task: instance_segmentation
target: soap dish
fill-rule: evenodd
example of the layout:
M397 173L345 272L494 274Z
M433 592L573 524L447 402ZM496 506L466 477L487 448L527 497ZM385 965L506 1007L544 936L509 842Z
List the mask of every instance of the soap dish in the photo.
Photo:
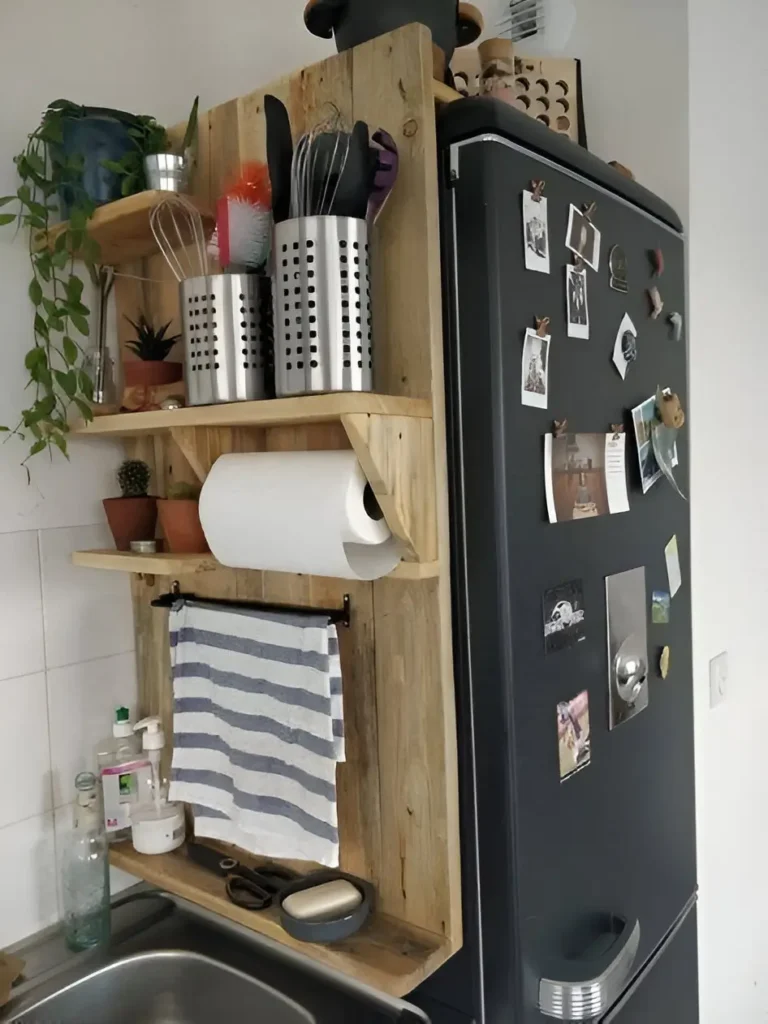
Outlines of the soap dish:
M375 898L375 888L368 882L355 876L338 871L329 870L315 872L289 885L280 891L279 898L281 924L287 933L300 941L320 943L328 943L347 938L356 933L365 923L373 909ZM290 896L339 880L348 881L360 894L362 899L354 908L336 917L324 915L320 918L302 918L296 917L285 909L284 903Z

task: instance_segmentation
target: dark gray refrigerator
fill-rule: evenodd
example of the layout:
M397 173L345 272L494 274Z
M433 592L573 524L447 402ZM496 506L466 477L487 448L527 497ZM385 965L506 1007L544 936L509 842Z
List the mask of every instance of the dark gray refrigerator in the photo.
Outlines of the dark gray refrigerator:
M597 1020L619 1024L693 1024L698 1021L694 772L689 535L689 507L660 469L653 445L658 389L669 389L687 407L684 240L679 218L665 203L569 141L498 101L474 99L446 107L439 122L455 655L459 728L465 944L463 950L414 995L436 1024L540 1024L548 1020ZM688 426L678 429L671 471L682 493L688 494ZM573 283L567 265L587 277ZM530 204L547 200L545 217Z

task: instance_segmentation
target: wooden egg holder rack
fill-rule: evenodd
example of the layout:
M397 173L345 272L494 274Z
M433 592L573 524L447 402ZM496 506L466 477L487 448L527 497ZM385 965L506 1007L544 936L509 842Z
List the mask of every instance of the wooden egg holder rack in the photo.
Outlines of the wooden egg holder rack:
M269 91L286 102L296 134L308 129L333 103L345 118L387 128L400 149L400 179L376 230L373 291L376 394L321 395L219 406L104 416L77 430L82 437L124 437L127 454L147 460L153 472L153 493L163 496L171 480L203 480L218 455L232 451L354 449L389 523L404 545L405 559L392 576L370 583L219 567L212 556L139 555L114 552L75 552L77 565L131 572L141 715L159 713L172 736L172 697L166 613L149 602L169 589L170 577L201 596L323 607L340 606L345 592L351 597L351 626L340 637L344 681L347 761L337 769L342 868L370 880L377 889L376 913L358 936L329 946L299 943L282 930L275 911L256 913L240 910L227 900L222 881L188 861L183 852L144 858L125 843L111 853L113 864L390 994L402 997L462 946L456 734L452 656L435 99L452 100L456 95L432 83L432 43L427 29L413 25L290 75L202 114L195 198L201 209L213 209L216 197L245 160L266 160L263 97ZM143 193L99 210L90 229L122 272L150 281L119 276L115 290L122 343L126 341L124 313L134 318L143 308L157 324L170 320L179 331L178 287L152 239L147 216L158 194Z

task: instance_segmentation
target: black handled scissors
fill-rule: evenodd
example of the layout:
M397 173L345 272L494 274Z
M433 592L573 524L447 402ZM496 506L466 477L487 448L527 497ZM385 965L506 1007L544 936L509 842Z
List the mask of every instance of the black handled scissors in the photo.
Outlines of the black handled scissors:
M266 865L259 869L248 868L234 858L224 856L218 851L199 843L187 843L187 856L200 866L226 879L226 893L231 902L240 908L259 912L270 907L275 896L289 883L296 880L297 876L292 872L277 865Z

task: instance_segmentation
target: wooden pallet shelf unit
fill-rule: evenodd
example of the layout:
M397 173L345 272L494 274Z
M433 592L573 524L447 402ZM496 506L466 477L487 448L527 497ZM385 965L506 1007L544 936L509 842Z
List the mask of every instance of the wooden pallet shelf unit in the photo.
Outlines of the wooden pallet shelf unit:
M432 81L432 47L428 30L414 24L298 72L202 114L195 202L208 210L245 160L266 159L263 99L268 91L286 102L296 136L311 127L333 106L348 120L362 119L391 133L400 147L400 178L373 235L373 322L376 394L321 395L210 407L104 416L74 431L81 438L121 438L128 456L145 459L152 471L152 492L162 497L171 482L203 480L218 456L231 452L353 449L392 529L402 542L406 558L392 576L371 583L282 573L225 569L209 556L138 555L103 551L74 553L76 565L131 572L139 679L139 714L160 714L172 737L172 700L167 611L150 603L168 589L168 575L202 597L338 608L347 593L351 602L351 627L340 630L347 756L337 773L341 868L370 880L376 888L377 912L357 936L329 947L296 943L280 928L275 916L237 911L226 898L222 882L189 863L182 853L146 859L125 846L112 851L113 863L386 992L403 996L461 947L462 940L456 736L452 655L435 97L448 98ZM121 344L128 340L123 313L135 319L141 310L179 332L178 289L163 258L150 247L142 223L156 198L136 197L136 209L116 203L93 218L98 240L124 272L114 284Z

